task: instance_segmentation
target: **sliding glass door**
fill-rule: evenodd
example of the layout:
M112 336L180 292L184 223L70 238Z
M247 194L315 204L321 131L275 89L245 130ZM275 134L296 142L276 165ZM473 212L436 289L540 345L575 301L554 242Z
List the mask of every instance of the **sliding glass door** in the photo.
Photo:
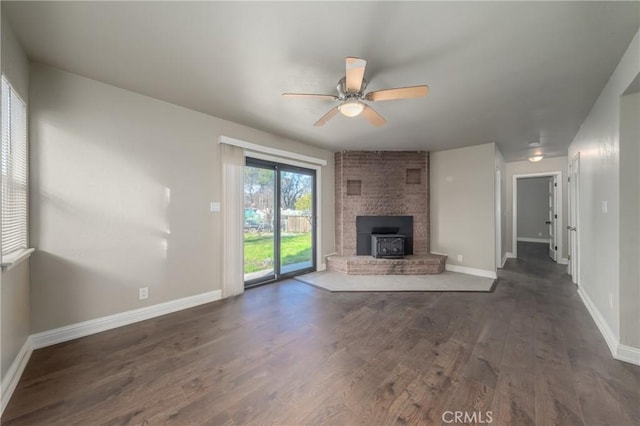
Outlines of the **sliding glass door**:
M280 272L284 274L313 269L314 265L313 247L314 223L313 211L314 189L314 176L313 171L287 170L280 170L279 177L280 199L279 205L280 227L279 237L280 257Z
M245 207L244 214L244 271L245 285L250 286L314 270L315 266L315 171L283 164L248 158L245 167L244 188Z
M275 272L275 235L274 231L276 222L275 213L275 170L256 166L245 165L244 178L244 281L259 281L273 279Z

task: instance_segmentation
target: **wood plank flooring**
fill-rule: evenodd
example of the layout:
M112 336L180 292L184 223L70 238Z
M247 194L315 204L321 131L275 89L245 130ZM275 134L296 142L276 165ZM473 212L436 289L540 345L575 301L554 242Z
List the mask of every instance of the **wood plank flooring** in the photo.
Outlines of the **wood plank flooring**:
M330 293L292 280L248 290L244 295L35 351L1 421L6 425L120 425L124 424L225 425L421 425L460 424L466 422L443 422L443 412L452 411L480 412L485 422L489 411L494 425L640 425L640 367L613 360L604 341L564 271L565 267L550 262L539 245L524 242L517 250L523 258L509 260L493 293Z

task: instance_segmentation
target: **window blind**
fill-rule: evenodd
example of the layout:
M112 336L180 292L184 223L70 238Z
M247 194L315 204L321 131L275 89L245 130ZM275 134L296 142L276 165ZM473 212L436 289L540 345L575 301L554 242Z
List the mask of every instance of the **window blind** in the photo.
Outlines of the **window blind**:
M27 112L26 105L18 96L3 76L2 78L2 108L1 153L2 190L1 195L1 233L2 241L1 248L3 258L22 249L26 249L28 244L28 158L27 135Z

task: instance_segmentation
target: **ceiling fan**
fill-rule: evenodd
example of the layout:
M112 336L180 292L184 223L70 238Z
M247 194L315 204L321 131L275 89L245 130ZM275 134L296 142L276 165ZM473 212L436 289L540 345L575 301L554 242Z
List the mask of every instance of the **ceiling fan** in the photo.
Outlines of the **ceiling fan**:
M338 106L334 107L317 121L314 126L319 127L324 125L339 112L348 117L354 117L361 114L373 125L377 127L384 125L387 120L363 101L373 102L377 101L403 99L423 97L428 94L428 86L424 85L407 87L386 89L370 92L365 94L364 91L368 83L364 78L366 66L366 60L354 57L346 57L346 75L338 81L337 86L338 95L297 93L283 93L282 97L301 98L316 98L342 102Z

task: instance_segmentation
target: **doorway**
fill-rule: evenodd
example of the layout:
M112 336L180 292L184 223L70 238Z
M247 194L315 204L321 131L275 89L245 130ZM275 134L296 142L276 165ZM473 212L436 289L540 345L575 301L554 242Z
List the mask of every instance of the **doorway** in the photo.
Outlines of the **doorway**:
M562 179L562 172L550 172L533 174L513 175L513 206L512 229L512 255L517 258L517 247L518 241L548 244L548 256L556 262L562 262L562 189L561 185Z
M315 170L259 159L247 157L244 172L244 244L244 276L245 288L312 271L316 269L316 175Z

